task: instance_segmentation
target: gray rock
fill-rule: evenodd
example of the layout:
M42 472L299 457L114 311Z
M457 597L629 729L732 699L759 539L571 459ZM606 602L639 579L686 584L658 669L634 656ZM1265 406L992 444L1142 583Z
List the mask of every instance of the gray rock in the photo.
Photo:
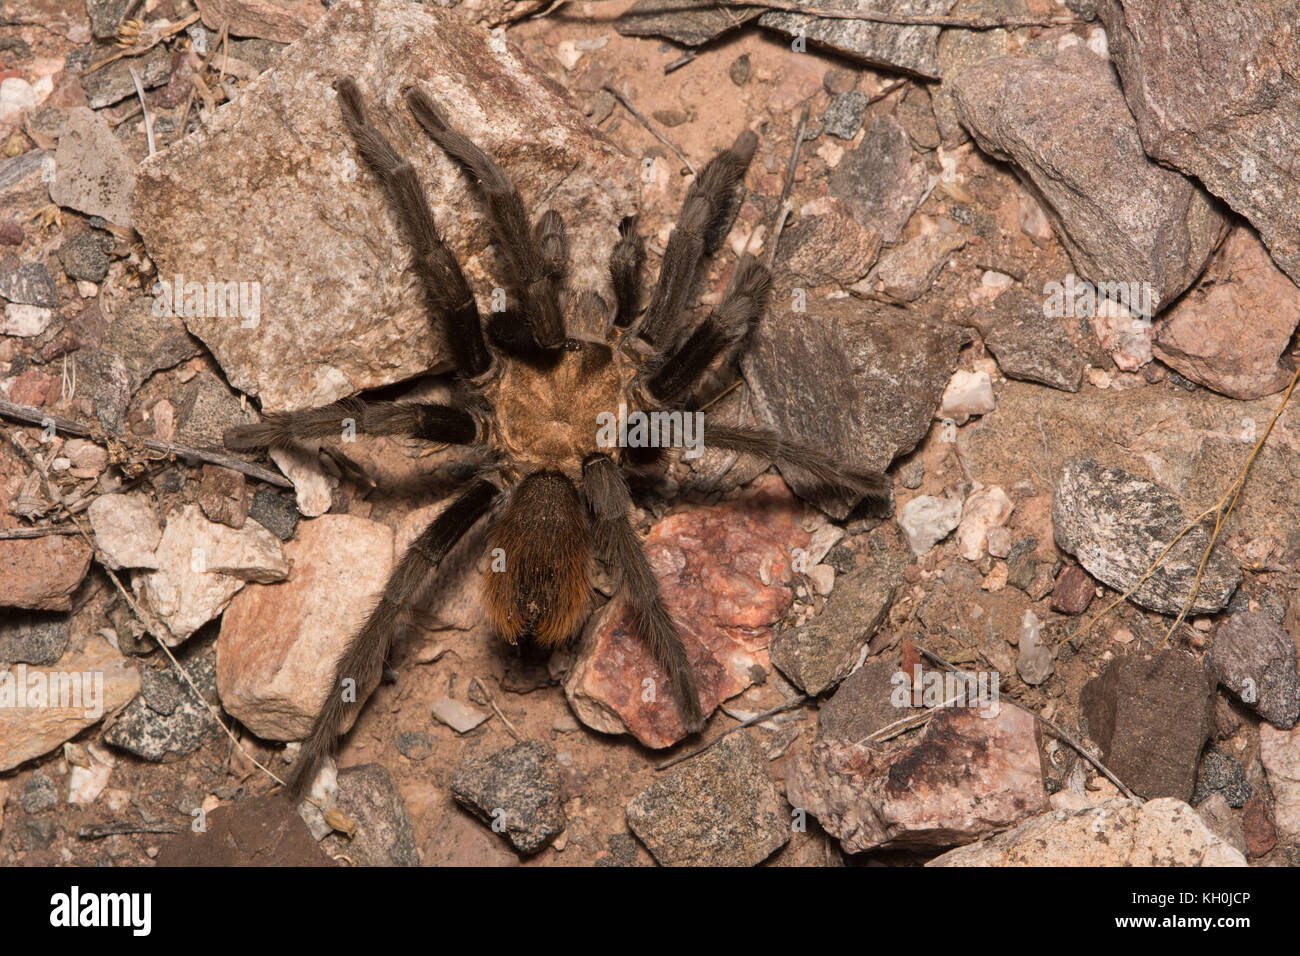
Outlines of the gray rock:
M761 14L761 9L732 8L725 6L703 9L697 0L640 0L614 20L614 28L623 36L659 36L687 46L698 46L708 42L749 22Z
M869 104L869 97L863 91L852 90L832 97L822 117L823 126L826 132L841 139L850 140L854 138L861 127L866 110Z
M955 326L899 314L885 305L847 300L831 300L814 305L809 313L790 313L770 309L741 361L744 376L752 391L754 412L759 422L816 447L835 450L847 463L870 470L885 470L895 458L911 451L927 433L968 332ZM812 500L834 517L846 517L854 503L791 471L782 475L799 496ZM857 396L853 404L845 406L845 395Z
M104 240L94 231L83 231L66 239L59 248L58 257L67 275L72 279L99 283L106 277L110 261L104 249Z
M108 431L121 433L124 429L125 414L132 392L132 382L130 373L124 361L117 353L104 348L83 348L77 352L78 395L90 397L95 416Z
M222 448L222 435L228 429L245 421L238 398L214 375L203 371L186 385L180 398L176 414L176 439L184 443Z
M141 678L141 695L131 702L105 731L104 738L107 743L149 761L160 762L171 755L184 755L197 750L210 735L218 731L218 726L191 688L171 671L156 671L147 679ZM215 653L212 641L201 645L191 644L176 655L210 705L217 703Z
M799 626L782 628L772 639L770 649L772 661L797 687L812 695L821 694L847 676L856 663L862 649L885 618L897 589L902 582L902 571L906 561L903 555L889 548L882 533L876 532L869 539L868 549L855 570L836 580L835 589L820 615Z
M858 146L845 155L830 177L830 193L846 203L851 213L864 227L876 229L885 243L898 242L908 221L925 196L929 187L929 176L924 162L914 154L906 130L891 116L881 116L872 120Z
M911 26L839 19L824 19L793 13L771 11L762 15L758 24L793 37L805 36L808 46L828 48L869 65L935 79L940 75L937 47L940 30L939 26ZM916 16L943 16L951 10L956 0L828 0L820 5L826 9L852 11L860 9Z
M171 60L166 48L160 44L147 53L134 57L119 59L91 73L82 73L82 83L90 108L97 110L137 95L135 85L130 72L133 67L146 91L168 82L171 71ZM99 59L118 51L114 45L104 45L95 49L95 59Z
M966 142L970 137L960 121L952 95L953 82L966 67L986 59L1018 52L1019 44L1007 30L974 30L946 29L941 33L938 43L938 55L943 81L933 90L932 107L942 143L949 150ZM953 15L968 16L1022 16L1030 13L1026 0L962 0L953 9Z
M54 807L58 804L58 792L54 783L41 771L37 771L30 777L19 796L19 801L24 811L30 814L35 814Z
M881 242L879 234L873 229L861 225L837 201L825 215L800 217L781 234L777 266L793 275L791 282L835 282L845 286L852 284L867 274L879 253Z
M1215 794L1221 795L1229 807L1241 809L1252 796L1254 792L1240 763L1229 755L1211 748L1205 754L1201 761L1191 802L1197 804Z
M747 731L731 735L703 755L669 769L629 802L626 812L629 826L660 864L666 866L752 866L761 862L790 840L790 823L785 804L762 753Z
M55 308L58 304L58 292L54 281L45 265L39 262L30 262L20 263L13 258L0 262L0 296L13 303L35 305L44 308Z
M957 234L941 235L919 235L881 257L874 278L882 283L884 292L896 299L909 302L919 298L928 292L948 262L951 254L965 246L965 239Z
M1066 6L1076 15L1086 20L1093 20L1097 18L1098 14L1098 10L1099 0L1065 0Z
M1083 567L1096 578L1121 593L1133 586L1188 523L1177 499L1165 489L1142 478L1087 458L1066 461L1054 491L1052 514L1055 541L1060 548L1076 556ZM1199 525L1184 535L1129 600L1141 606L1167 614L1178 614L1189 597L1202 556L1209 544L1209 534ZM1236 558L1220 541L1207 562L1191 614L1217 612L1227 604L1242 577Z
M1285 629L1264 611L1246 611L1232 614L1218 629L1209 656L1212 668L1219 682L1271 724L1281 729L1291 729L1300 717L1300 678L1297 674L1295 642Z
M294 496L276 492L262 485L254 492L252 501L249 507L248 516L259 522L282 541L290 540L293 536L300 517Z
M1013 288L999 296L984 331L985 344L994 356L1002 373L1008 377L1037 383L1070 392L1080 390L1085 362L1061 325L1061 320L1044 316L1042 298L1020 288Z
M131 0L87 0L86 9L90 21L92 36L100 40L110 40L115 37L117 28L125 15L127 7L131 5Z
M932 105L932 96L925 85L910 85L899 104L898 117L915 146L920 149L929 150L940 146L941 140Z
M322 841L322 845L332 857L344 852L355 866L382 867L420 865L413 829L404 800L389 771L379 764L372 763L343 769L338 774L334 805L356 825L356 831L349 840L333 834Z
M1078 46L1049 59L1006 56L984 60L962 71L953 84L959 116L983 151L1014 164L1052 221L1079 274L1116 298L1123 289L1131 312L1157 313L1198 277L1226 229L1224 216L1212 199L1193 181L1148 159L1109 62ZM1126 295L1135 285L1138 295Z
M450 360L439 326L431 330L423 300L408 271L408 254L375 178L359 167L356 150L343 126L332 82L338 75L354 75L367 98L369 113L416 169L438 227L483 303L506 280L484 224L484 209L475 184L414 124L401 90L412 83L442 103L459 129L498 161L537 216L545 205L561 213L568 226L572 285L593 287L612 302L607 264L621 218L636 207L638 164L592 127L536 68L512 54L495 54L486 31L464 22L459 13L395 0L339 3L200 131L141 163L135 201L136 225L164 280L180 273L188 281L258 282L260 313L236 320L208 314L184 317L187 327L209 347L233 388L260 397L264 412L319 405L362 390L407 379Z
M130 202L135 180L135 163L101 117L88 108L78 107L68 111L67 125L55 152L55 176L49 187L49 197L56 205L68 207L91 216L100 216L117 225L132 226Z
M907 715L890 699L895 687L894 676L900 672L901 660L897 653L867 662L847 677L819 709L817 739L831 739L859 741Z
M1212 0L1191 0L1174 6L1155 0L1100 0L1096 8L1106 28L1109 49L1146 151L1155 159L1192 175L1257 228L1279 266L1300 283L1300 184L1295 173L1295 144L1300 138L1300 84L1294 31L1300 7L1295 0L1239 0L1229 5Z
M433 752L432 740L426 732L420 731L400 733L395 740L395 745L400 752L409 759L417 762L428 758Z
M530 855L544 849L563 831L566 821L561 797L558 764L553 749L539 741L525 740L510 747L485 755L470 757L458 766L451 788L453 797L499 833L504 833L521 854Z
M70 626L66 615L29 611L7 610L0 624L0 662L45 665L56 663L63 654L69 641Z
M1195 658L1172 647L1147 654L1138 648L1112 660L1099 675L1084 686L1080 701L1090 737L1100 745L1104 762L1130 789L1143 798L1174 797L1185 802L1192 797L1199 755L1209 736L1212 712L1213 684L1207 668Z
M113 317L105 336L105 345L122 358L128 371L133 392L141 386L154 372L172 367L200 353L200 345L187 331L182 320L166 313L155 315L150 297L137 297L124 304Z

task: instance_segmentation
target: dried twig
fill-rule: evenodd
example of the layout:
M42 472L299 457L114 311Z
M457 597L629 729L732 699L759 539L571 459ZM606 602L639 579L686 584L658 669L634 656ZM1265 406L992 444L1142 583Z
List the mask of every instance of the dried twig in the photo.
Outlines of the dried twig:
M1067 641L1077 643L1101 620L1138 590L1156 570L1179 541L1211 514L1217 514L1214 532L1201 560L1191 593L1178 617L1166 633L1162 646L1166 643L1190 610L1198 591L1204 568L1216 542L1224 522L1233 509L1244 485L1249 470L1287 404L1300 378L1300 368L1296 370L1282 399L1238 475L1216 504L1206 509L1189 521L1152 562L1140 578L1126 591L1115 599L1089 621L1064 638L1060 643Z
M602 88L616 98L622 106L626 109L657 139L674 153L685 165L692 175L696 175L697 171L688 158L670 141L655 129L646 117L632 104L628 98L611 84L606 84Z
M810 112L811 101L805 101L796 130L794 142L787 168L771 238L767 260L767 266L769 273L773 269L780 237L789 214L792 210L792 204L789 198L791 193L796 172L800 150L805 135Z
M753 716L730 728L696 749L672 757L656 765L654 769L660 771L704 753L733 733L761 722L779 713L802 705L813 699L810 695L802 695L785 701L773 708Z
M1200 587L1206 565L1227 519L1234 509L1244 487L1248 472L1270 434L1277 420L1285 408L1300 377L1300 368L1298 366L1280 402L1233 483L1219 500L1215 508L1216 516L1214 529L1209 542L1200 560L1190 593L1184 605L1166 633L1161 645L1163 647L1186 617L1194 603Z
M40 527L18 528L0 530L0 540L33 539L53 535L72 535L80 533L77 529L63 526L44 526Z
M93 824L81 827L77 832L78 837L84 839L99 839L117 835L144 834L176 834L184 831L186 827L181 824L161 824L151 825L122 822L117 823Z
M504 724L516 741L521 741L525 739L518 730L504 714L497 705L495 699L486 686L476 675L471 682L479 686L488 702L491 707Z
M186 28L200 19L200 14L196 12L177 23L164 28L160 33L144 42L120 51L90 65L81 75L88 75L117 60L128 56L133 57L147 52L164 40Z
M283 477L237 457L215 449L201 449L165 440L110 433L105 430L91 427L72 420L53 415L38 408L20 405L0 400L0 415L40 427L52 425L60 432L77 437L89 438L102 444L104 435L127 445L138 442L151 451L220 465L281 488L291 488L293 484Z
M1015 16L1006 17L988 16L971 17L896 13L886 11L830 9L772 0L736 0L703 0L699 4L672 8L673 13L707 10L741 10L751 8L798 14L820 19L836 19L869 22L903 26L933 26L980 31L985 30L1084 24L1090 22L1077 17ZM637 12L643 13L666 12L648 9Z
M698 52L694 50L688 50L680 56L664 66L663 71L665 75L669 74L693 61L698 56Z

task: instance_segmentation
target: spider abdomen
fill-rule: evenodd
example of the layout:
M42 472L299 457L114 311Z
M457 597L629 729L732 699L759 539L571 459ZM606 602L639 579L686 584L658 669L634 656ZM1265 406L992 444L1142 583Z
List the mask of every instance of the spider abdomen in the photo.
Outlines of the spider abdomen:
M538 470L524 477L492 529L493 558L483 588L488 617L498 633L512 644L530 634L542 644L550 647L568 640L580 625L588 610L591 533L583 506L573 482L558 470Z

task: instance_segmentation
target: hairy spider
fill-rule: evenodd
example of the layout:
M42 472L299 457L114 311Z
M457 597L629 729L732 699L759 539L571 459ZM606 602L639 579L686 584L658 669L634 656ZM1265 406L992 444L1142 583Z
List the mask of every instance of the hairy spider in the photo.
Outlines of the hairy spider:
M529 636L546 647L570 640L589 613L591 560L600 558L619 574L636 629L665 674L683 727L697 733L705 722L691 664L628 515L632 501L622 469L636 449L598 447L597 416L620 407L650 411L681 410L702 373L721 354L727 361L762 313L770 282L769 270L751 255L743 255L719 304L694 330L685 328L685 304L703 259L720 246L740 201L757 137L747 130L708 163L690 185L644 315L639 308L644 251L635 216L624 218L609 260L613 309L591 290L564 294L567 257L564 220L546 210L532 226L518 190L492 159L452 126L442 109L418 89L408 88L405 100L417 124L479 184L494 235L507 263L515 310L496 314L485 327L461 267L440 237L415 171L365 115L363 98L352 78L335 82L345 126L399 221L431 322L440 324L453 355L463 397L454 404L343 401L315 409L276 414L225 433L227 446L245 451L337 435L345 418L354 420L357 432L480 447L486 466L412 544L393 569L376 606L337 664L335 683L293 769L290 789L300 795L378 682L392 644L410 624L413 603L451 547L480 519L497 509L489 540L504 556L504 568L485 575L485 604L493 628L511 644ZM824 483L873 498L888 496L888 478L842 465L829 456L767 430L709 426L704 442L801 468ZM341 693L350 678L356 695Z

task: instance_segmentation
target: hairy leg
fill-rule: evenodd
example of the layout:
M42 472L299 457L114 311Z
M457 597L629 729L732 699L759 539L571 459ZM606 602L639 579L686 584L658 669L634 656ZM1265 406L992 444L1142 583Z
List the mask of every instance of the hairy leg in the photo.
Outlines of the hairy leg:
M353 398L317 408L268 415L263 422L234 427L226 431L223 438L226 447L235 450L251 450L265 448L281 448L302 440L336 438L343 435L348 425L358 434L410 437L434 442L465 445L474 443L479 437L479 424L471 413L459 407L430 403L369 403Z
M406 91L407 103L416 121L435 142L478 180L487 202L491 224L509 264L512 281L522 302L522 314L529 327L533 341L541 350L556 350L564 344L565 334L557 296L551 276L549 260L540 237L529 227L527 211L518 190L497 164L467 137L453 127L440 107L422 91L412 87Z
M495 484L478 478L415 540L391 572L380 600L358 633L352 639L339 662L327 699L292 769L288 788L294 796L301 796L309 789L323 760L332 752L348 718L360 708L379 681L390 649L410 625L413 603L443 558L460 538L485 514L498 494Z
M697 732L704 727L704 718L692 669L679 633L662 599L657 582L640 542L628 519L631 502L628 486L617 465L605 454L589 456L583 466L583 492L594 518L597 550L622 573L625 598L633 612L638 634L646 643L654 659L667 674L680 719L688 732Z
M439 235L424 192L410 163L401 157L382 134L366 120L362 95L353 78L343 77L335 82L344 121L365 164L380 182L390 205L397 215L405 238L412 250L412 266L421 284L431 321L442 321L459 372L471 380L490 369L491 362L475 300L459 264Z
M746 254L738 265L728 289L721 302L689 336L651 365L646 387L651 397L661 404L668 404L681 399L697 381L709 364L721 353L739 343L761 317L771 284L769 271L751 255Z
M845 464L810 446L788 439L772 430L725 426L705 426L704 441L706 446L741 451L781 465L799 468L827 486L857 493L866 498L881 500L887 499L891 493L892 483L886 474L856 468Z
M625 329L635 320L641 295L641 269L645 258L644 241L637 231L638 217L634 215L625 217L620 222L620 238L613 248L609 263L609 271L615 296L614 326Z
M717 250L725 236L725 231L740 201L740 187L757 145L756 135L747 129L738 136L732 147L719 153L706 165L688 189L681 213L667 243L658 280L639 331L640 337L656 346L673 337L703 257Z

